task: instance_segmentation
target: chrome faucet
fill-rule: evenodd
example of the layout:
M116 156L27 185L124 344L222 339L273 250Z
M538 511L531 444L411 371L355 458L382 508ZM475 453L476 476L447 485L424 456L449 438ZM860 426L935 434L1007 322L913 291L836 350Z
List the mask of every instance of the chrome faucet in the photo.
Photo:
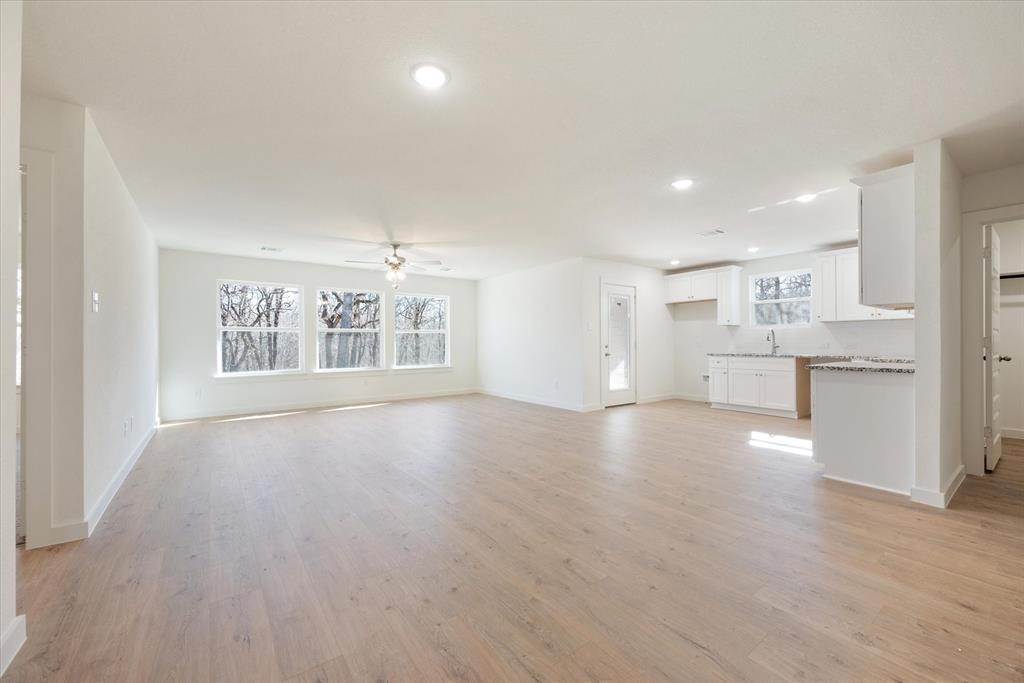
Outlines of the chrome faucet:
M771 342L771 355L776 355L780 346L776 342L776 337L774 329L770 329L766 339L767 341Z

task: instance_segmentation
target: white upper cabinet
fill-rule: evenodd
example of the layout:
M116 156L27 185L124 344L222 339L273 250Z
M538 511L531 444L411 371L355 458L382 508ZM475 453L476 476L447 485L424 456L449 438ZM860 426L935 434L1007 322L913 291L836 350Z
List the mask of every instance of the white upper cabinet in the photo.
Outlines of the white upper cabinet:
M717 272L697 272L692 275L691 280L691 300L711 300L718 298L717 283Z
M669 304L713 300L717 300L717 320L719 325L738 325L740 321L740 308L739 265L703 270L665 276L665 302Z
M836 254L821 254L816 257L812 277L812 303L815 319L819 322L831 322L837 320L837 314L836 271Z
M732 266L721 270L717 274L717 287L718 291L717 308L717 324L725 326L735 326L740 324L740 267Z
M860 188L860 230L859 243L861 288L858 303L874 307L894 309L908 309L914 306L914 253L915 249L914 174L913 163L851 180Z
M817 322L836 322L893 319L909 319L914 317L912 310L893 310L861 305L860 300L861 294L859 252L854 248L816 255L813 278L814 317Z

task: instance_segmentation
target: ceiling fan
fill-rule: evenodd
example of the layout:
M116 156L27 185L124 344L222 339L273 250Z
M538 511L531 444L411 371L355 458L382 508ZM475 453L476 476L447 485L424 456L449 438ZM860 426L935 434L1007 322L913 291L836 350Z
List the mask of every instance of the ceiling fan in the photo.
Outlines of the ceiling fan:
M390 282L393 289L398 289L400 282L406 278L406 269L416 271L426 272L425 266L437 266L444 271L451 271L451 267L445 267L442 261L434 259L412 262L397 253L402 244L398 242L384 243L391 248L392 253L384 256L383 260L360 260L348 259L344 263L380 265L382 262L386 269L385 277Z

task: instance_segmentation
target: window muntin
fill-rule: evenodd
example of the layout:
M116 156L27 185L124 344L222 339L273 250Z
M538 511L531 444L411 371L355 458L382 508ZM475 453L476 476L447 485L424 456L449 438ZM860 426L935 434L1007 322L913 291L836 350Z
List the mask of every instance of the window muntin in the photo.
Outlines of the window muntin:
M382 294L374 292L334 289L319 289L317 297L317 327L318 371L334 371L383 368L382 347Z
M219 281L218 286L218 372L225 375L246 374L268 374L300 371L302 366L302 316L301 291L299 287L255 282Z
M810 270L799 270L783 272L758 274L750 277L750 306L751 324L755 326L783 326L808 325L811 321L812 275Z
M449 322L449 300L448 296L404 294L396 294L394 299L395 337L395 353L394 368L436 367L449 365L450 347L448 342Z

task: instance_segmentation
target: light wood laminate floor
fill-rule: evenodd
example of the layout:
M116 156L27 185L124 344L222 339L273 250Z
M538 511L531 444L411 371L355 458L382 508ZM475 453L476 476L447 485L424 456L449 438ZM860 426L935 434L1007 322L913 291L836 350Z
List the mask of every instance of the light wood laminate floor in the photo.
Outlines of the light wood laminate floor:
M98 530L87 541L19 554L19 611L28 612L29 639L4 681L35 681L466 681L1017 681L1024 678L1024 447L1011 441L996 476L967 480L950 510L933 510L894 496L822 479L807 456L750 445L752 431L809 440L809 422L712 410L700 404L672 401L580 414L482 396L466 396L251 419L218 420L162 427L112 503Z

